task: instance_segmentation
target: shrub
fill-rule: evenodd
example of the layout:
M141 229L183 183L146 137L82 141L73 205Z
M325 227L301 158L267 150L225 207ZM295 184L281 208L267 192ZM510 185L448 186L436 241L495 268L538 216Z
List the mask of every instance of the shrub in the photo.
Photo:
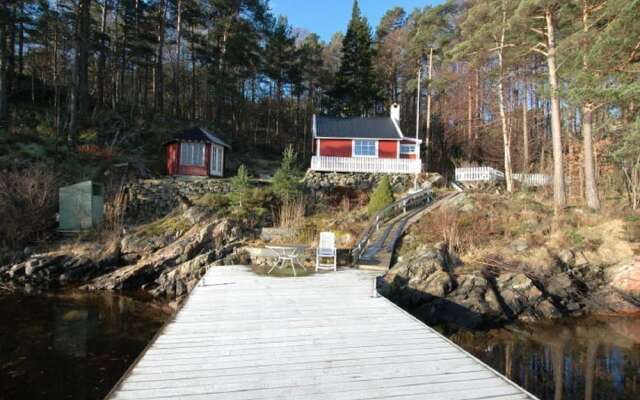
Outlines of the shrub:
M370 199L368 206L368 213L372 216L378 212L394 202L393 192L388 176L383 176L378 183Z
M302 174L297 165L297 154L294 150L293 146L289 145L283 153L281 165L274 175L272 189L275 195L284 200L285 199L299 195L301 191L300 179Z
M247 195L241 206L234 207L232 214L235 219L244 221L250 227L254 228L265 223L266 219L272 214L269 212L273 207L275 200L272 193L263 189L255 188L248 190Z
M230 198L233 203L238 206L242 208L244 202L247 198L251 187L250 178L246 166L243 164L238 168L236 176L231 179L231 186L232 190L230 194Z
M21 171L8 171L0 172L0 222L0 245L17 246L29 241L40 239L55 225L55 216L57 201L58 178L48 169L37 165Z

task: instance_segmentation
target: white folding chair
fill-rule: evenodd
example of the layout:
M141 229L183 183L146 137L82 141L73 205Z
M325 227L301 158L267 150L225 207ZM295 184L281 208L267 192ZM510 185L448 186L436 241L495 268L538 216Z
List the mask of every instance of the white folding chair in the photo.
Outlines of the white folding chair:
M335 234L332 232L320 232L320 238L319 245L317 250L316 265L316 272L321 269L337 271L337 253L335 241ZM330 258L331 263L326 263L322 261Z

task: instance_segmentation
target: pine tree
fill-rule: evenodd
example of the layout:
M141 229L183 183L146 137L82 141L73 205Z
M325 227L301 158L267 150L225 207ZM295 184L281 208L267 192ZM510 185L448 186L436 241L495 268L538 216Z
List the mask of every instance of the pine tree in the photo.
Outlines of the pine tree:
M273 191L281 200L286 200L291 198L300 192L300 171L297 166L297 154L294 149L290 144L283 153L283 157L280 168L275 172L272 185Z
M551 129L554 171L553 176L554 212L556 216L562 214L567 205L562 137L560 89L558 58L559 26L558 22L570 6L568 2L556 0L521 0L515 15L510 22L515 30L522 32L533 32L533 35L529 35L528 39L533 41L530 49L542 55L546 59L547 67L547 79L550 93L551 113ZM565 21L565 25L570 25Z
M381 178L376 187L370 199L368 206L368 214L372 216L394 202L393 190L390 183L388 176L385 175Z
M232 191L230 195L232 201L241 208L243 207L243 202L247 199L249 192L250 188L251 190L250 178L246 167L243 163L238 169L236 175L231 180L231 185Z
M462 33L466 40L461 41L454 50L455 55L465 58L472 63L485 62L487 57L493 57L492 61L497 62L496 88L502 135L505 179L508 193L513 191L513 179L511 155L511 135L508 126L504 84L507 76L507 67L505 62L506 52L509 46L508 42L511 28L508 19L514 14L515 0L492 0L490 1L476 2L469 8L466 19L462 24Z
M341 65L336 77L336 85L331 94L333 101L333 112L349 116L363 116L371 114L375 103L379 99L373 64L374 52L372 42L371 31L366 18L362 16L357 0L354 0L352 15L343 43Z

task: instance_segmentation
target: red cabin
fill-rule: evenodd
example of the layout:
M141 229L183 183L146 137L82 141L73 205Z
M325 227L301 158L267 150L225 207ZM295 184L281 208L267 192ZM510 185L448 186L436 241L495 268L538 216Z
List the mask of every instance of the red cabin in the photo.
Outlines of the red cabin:
M166 161L167 173L171 176L208 176L223 177L226 155L225 153L227 149L231 150L231 147L218 137L204 128L196 127L181 132L173 137L165 143L166 151Z
M311 169L317 171L346 172L381 173L401 173L416 174L422 172L422 163L420 157L420 140L404 136L400 128L400 106L393 104L390 117L358 118L339 118L314 116L313 126L314 144L314 154L312 158Z

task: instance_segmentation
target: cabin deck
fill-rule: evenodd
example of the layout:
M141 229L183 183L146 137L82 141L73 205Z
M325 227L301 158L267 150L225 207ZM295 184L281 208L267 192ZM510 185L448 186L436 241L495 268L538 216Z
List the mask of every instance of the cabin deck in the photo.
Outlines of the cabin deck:
M383 297L373 297L373 274L356 270L346 270L295 278L260 277L243 266L213 267L207 274L203 284L194 289L184 306L164 329L108 397L115 400L140 399L334 399L531 399L535 398Z

